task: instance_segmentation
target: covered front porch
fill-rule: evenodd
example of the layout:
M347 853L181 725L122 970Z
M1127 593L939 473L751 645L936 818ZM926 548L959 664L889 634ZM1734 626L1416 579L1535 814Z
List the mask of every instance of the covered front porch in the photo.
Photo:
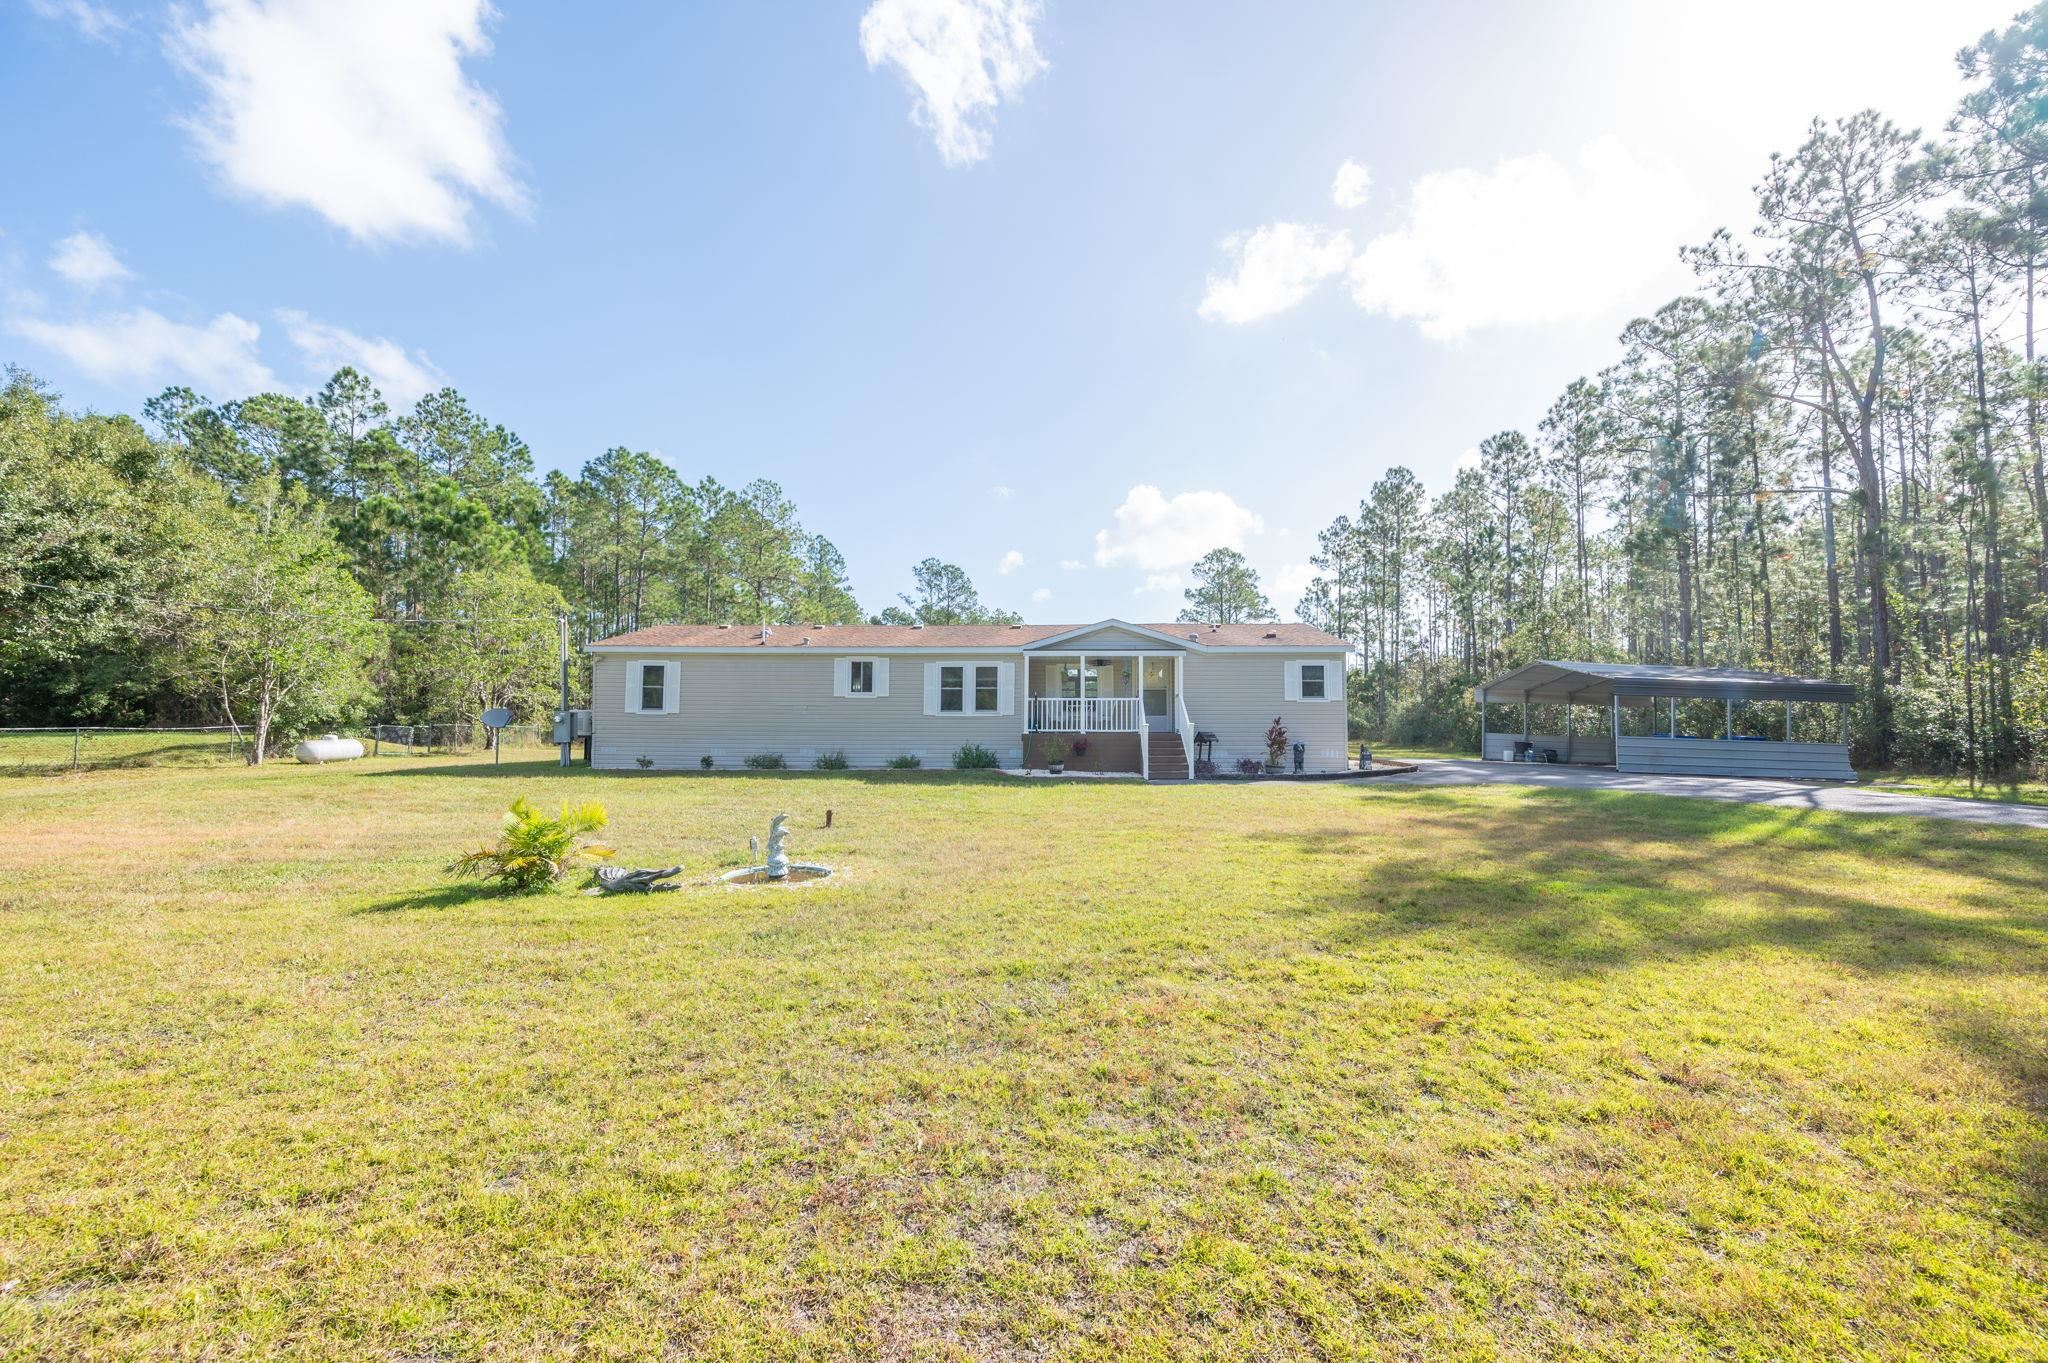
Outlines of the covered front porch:
M1052 759L1064 760L1072 770L1132 772L1151 778L1156 755L1166 767L1160 775L1187 776L1181 653L1163 650L1114 652L1029 652L1025 659L1024 753L1027 766L1042 766Z

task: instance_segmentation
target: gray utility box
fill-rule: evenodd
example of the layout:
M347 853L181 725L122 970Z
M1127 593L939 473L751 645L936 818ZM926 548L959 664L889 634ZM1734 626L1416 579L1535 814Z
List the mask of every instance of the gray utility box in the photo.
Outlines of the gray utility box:
M559 744L590 737L591 732L591 711L587 709L554 712L552 741Z

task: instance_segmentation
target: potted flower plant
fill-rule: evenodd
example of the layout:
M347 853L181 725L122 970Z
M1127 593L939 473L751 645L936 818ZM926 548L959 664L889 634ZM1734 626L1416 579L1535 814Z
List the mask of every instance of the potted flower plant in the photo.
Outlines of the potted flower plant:
M1063 775L1065 768L1065 753L1049 750L1046 759L1046 767L1049 774L1054 776Z
M1267 753L1266 770L1269 774L1278 774L1284 771L1289 735L1281 719L1277 716L1266 732Z

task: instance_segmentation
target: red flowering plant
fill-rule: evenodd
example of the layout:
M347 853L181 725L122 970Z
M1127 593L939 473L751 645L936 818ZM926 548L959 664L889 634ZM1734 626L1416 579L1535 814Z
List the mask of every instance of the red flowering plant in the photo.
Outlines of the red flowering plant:
M1280 718L1276 717L1266 733L1268 764L1274 767L1283 765L1286 757L1289 734Z

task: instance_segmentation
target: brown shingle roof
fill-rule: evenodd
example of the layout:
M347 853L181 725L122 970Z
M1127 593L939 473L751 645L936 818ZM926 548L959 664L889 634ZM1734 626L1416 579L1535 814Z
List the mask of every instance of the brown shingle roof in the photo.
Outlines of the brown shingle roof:
M830 650L897 648L961 649L1020 648L1073 631L1094 628L1092 624L913 626L891 625L776 625L765 642L757 626L676 624L652 626L595 641L593 646L624 648L786 648L807 647ZM1174 623L1142 625L1184 643L1191 632L1201 645L1230 647L1323 648L1345 647L1343 640L1303 623L1254 623L1217 625Z

